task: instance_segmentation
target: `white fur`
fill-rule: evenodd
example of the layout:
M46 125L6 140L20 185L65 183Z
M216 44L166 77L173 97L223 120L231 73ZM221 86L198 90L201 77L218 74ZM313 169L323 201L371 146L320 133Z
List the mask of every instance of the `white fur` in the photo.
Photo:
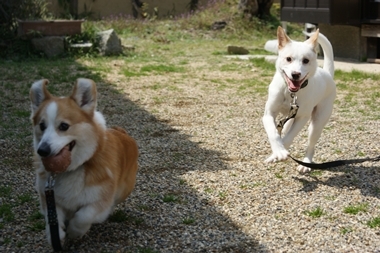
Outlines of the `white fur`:
M305 157L302 161L311 163L314 155L315 146L321 134L323 128L328 121L331 115L336 94L336 88L333 80L334 70L333 53L331 45L325 36L319 33L318 41L321 45L325 56L323 69L317 66L317 56L315 48L317 46L310 40L303 42L298 42L290 40L282 44L279 48L278 58L276 62L276 72L269 86L268 93L268 99L265 106L265 110L263 118L263 124L271 146L272 151L272 155L267 158L266 163L274 162L286 159L289 154L288 149L296 136L310 119L309 132L309 139ZM295 119L288 121L283 130L283 138L278 132L276 128L276 119L279 114L288 115L291 101L290 92L284 74L291 78L293 73L299 73L299 80L308 79L308 85L304 88L300 89L296 92L299 108ZM298 172L307 172L311 170L303 166L298 166ZM305 63L306 58L309 62Z

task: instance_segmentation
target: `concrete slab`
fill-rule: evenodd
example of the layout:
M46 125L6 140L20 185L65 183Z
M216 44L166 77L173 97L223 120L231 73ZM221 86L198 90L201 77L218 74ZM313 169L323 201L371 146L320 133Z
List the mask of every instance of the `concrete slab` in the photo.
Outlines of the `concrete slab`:
M349 72L353 70L363 71L364 72L371 73L380 74L380 64L373 63L359 62L352 62L345 60L336 59L334 62L335 66L335 69L339 69L340 70ZM273 62L274 64L278 56L274 55L228 55L227 58L236 58L246 60L253 58L264 58L269 62ZM322 59L318 59L318 63L322 68L323 64L323 59L321 58Z

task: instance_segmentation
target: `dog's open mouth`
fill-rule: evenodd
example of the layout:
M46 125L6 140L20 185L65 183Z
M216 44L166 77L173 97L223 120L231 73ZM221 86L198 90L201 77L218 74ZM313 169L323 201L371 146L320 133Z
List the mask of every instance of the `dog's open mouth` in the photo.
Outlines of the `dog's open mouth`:
M76 143L75 141L72 141L61 149L60 152L53 156L51 156L45 157L41 159L46 171L57 173L61 173L67 170L67 169L71 163L71 152L73 149Z
M283 74L285 78L285 80L288 86L289 91L293 92L297 92L302 86L302 84L306 81L307 77L307 74L303 79L299 80L294 80L288 77L284 71Z

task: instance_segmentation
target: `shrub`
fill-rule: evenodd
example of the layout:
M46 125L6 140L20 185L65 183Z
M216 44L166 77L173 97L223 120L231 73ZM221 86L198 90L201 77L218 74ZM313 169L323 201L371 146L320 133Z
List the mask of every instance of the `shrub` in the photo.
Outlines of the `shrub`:
M0 39L5 40L13 39L15 37L18 25L17 19L44 19L49 16L49 12L47 6L48 5L47 0L2 0L0 3Z

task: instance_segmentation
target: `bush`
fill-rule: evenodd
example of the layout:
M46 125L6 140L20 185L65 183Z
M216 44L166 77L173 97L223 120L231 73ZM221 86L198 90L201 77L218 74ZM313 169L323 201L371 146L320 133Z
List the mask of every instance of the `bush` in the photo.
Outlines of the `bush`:
M48 3L47 0L2 0L0 3L0 39L3 40L13 39L16 35L18 24L17 19L44 19L49 16L49 12L47 8Z

